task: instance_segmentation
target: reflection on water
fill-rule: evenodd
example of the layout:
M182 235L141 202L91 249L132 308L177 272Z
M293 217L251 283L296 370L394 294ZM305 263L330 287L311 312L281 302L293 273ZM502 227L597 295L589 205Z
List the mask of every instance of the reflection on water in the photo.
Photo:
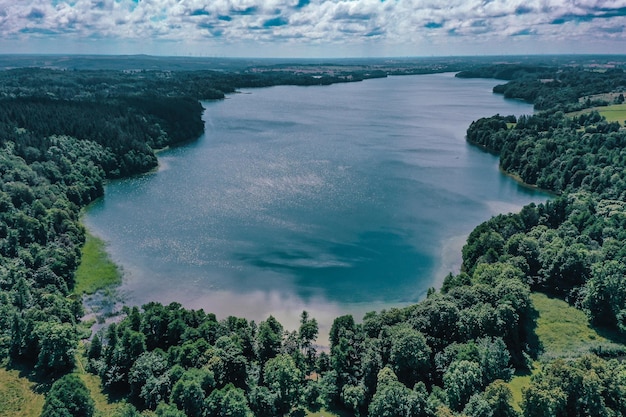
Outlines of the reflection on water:
M303 308L322 324L321 335L336 316L350 312L360 319L366 311L416 302L448 272L459 270L461 243L474 226L497 213L516 210L524 204L545 199L543 195L521 187L498 171L496 158L464 143L464 132L472 120L497 113L518 115L531 112L531 106L491 94L492 80L460 80L447 75L399 77L324 87L278 87L246 91L219 102L205 103L206 133L195 143L161 153L159 172L107 184L105 198L92 207L86 217L88 228L108 242L112 258L124 267L125 275L122 291L130 304L177 301L190 308L202 308L219 316L236 315L260 321L273 314L288 327L295 326Z

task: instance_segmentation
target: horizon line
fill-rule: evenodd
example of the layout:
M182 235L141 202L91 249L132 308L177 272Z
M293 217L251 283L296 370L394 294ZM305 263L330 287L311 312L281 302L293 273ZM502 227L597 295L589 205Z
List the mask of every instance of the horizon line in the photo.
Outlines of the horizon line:
M523 57L626 57L626 53L544 53L522 54L510 54L496 53L492 54L444 55L406 55L400 56L396 55L366 56L324 57L317 57L295 56L288 57L280 56L273 57L267 56L217 56L177 55L135 54L80 53L6 53L0 52L0 57L62 57L66 56L83 57L95 57L99 58L112 57L121 57L130 58L134 57L155 58L194 59L225 59L244 60L248 59L261 60L282 60L286 59L307 60L336 60L359 59L417 59L468 58Z

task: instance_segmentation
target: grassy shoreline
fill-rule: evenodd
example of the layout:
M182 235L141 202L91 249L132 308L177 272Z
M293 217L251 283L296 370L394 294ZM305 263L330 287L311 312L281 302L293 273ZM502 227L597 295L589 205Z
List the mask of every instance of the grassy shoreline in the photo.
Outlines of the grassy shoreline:
M81 251L81 262L76 271L76 284L73 292L78 295L95 293L96 291L121 284L122 279L122 275L118 267L110 258L106 250L106 243L101 239L86 231L86 238L85 243Z

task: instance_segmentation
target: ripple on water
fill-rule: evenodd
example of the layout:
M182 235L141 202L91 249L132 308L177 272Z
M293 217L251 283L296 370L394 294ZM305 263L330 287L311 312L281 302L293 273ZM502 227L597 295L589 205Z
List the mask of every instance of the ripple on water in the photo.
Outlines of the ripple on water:
M87 213L86 224L93 232L106 240L113 259L125 269L122 291L130 304L177 301L190 308L203 308L220 316L237 315L260 321L273 314L288 327L297 326L300 312L305 309L321 323L321 335L336 316L351 312L359 319L366 311L419 301L431 285L439 285L446 273L459 271L461 245L472 228L496 213L514 211L530 201L541 201L547 197L522 187L498 171L497 158L465 144L464 133L473 119L494 114L532 113L532 106L491 94L492 80L458 80L446 74L382 79L317 88L281 87L253 90L225 101L205 103L205 135L196 142L159 153L160 169L155 173L107 184L105 197Z

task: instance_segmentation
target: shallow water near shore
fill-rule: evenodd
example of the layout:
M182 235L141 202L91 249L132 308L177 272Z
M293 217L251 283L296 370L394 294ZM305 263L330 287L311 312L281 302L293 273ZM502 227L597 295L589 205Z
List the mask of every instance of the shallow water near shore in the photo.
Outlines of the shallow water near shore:
M395 77L321 87L286 86L247 90L219 102L205 102L205 134L193 143L159 153L160 169L155 173L108 183L104 198L92 206L84 219L88 229L106 241L113 260L124 268L124 280L121 290L127 304L138 305L151 301L178 302L189 308L202 308L223 318L229 315L242 316L258 322L272 314L288 328L296 328L301 310L306 310L320 322L320 335L326 334L335 316L351 313L359 320L365 312L409 304L421 300L429 287L438 286L448 272L458 272L464 239L475 226L495 214L519 210L525 203L545 201L547 195L522 186L498 171L498 158L465 143L464 135L472 120L495 114L530 114L532 106L490 93L497 81L456 79L450 74Z

